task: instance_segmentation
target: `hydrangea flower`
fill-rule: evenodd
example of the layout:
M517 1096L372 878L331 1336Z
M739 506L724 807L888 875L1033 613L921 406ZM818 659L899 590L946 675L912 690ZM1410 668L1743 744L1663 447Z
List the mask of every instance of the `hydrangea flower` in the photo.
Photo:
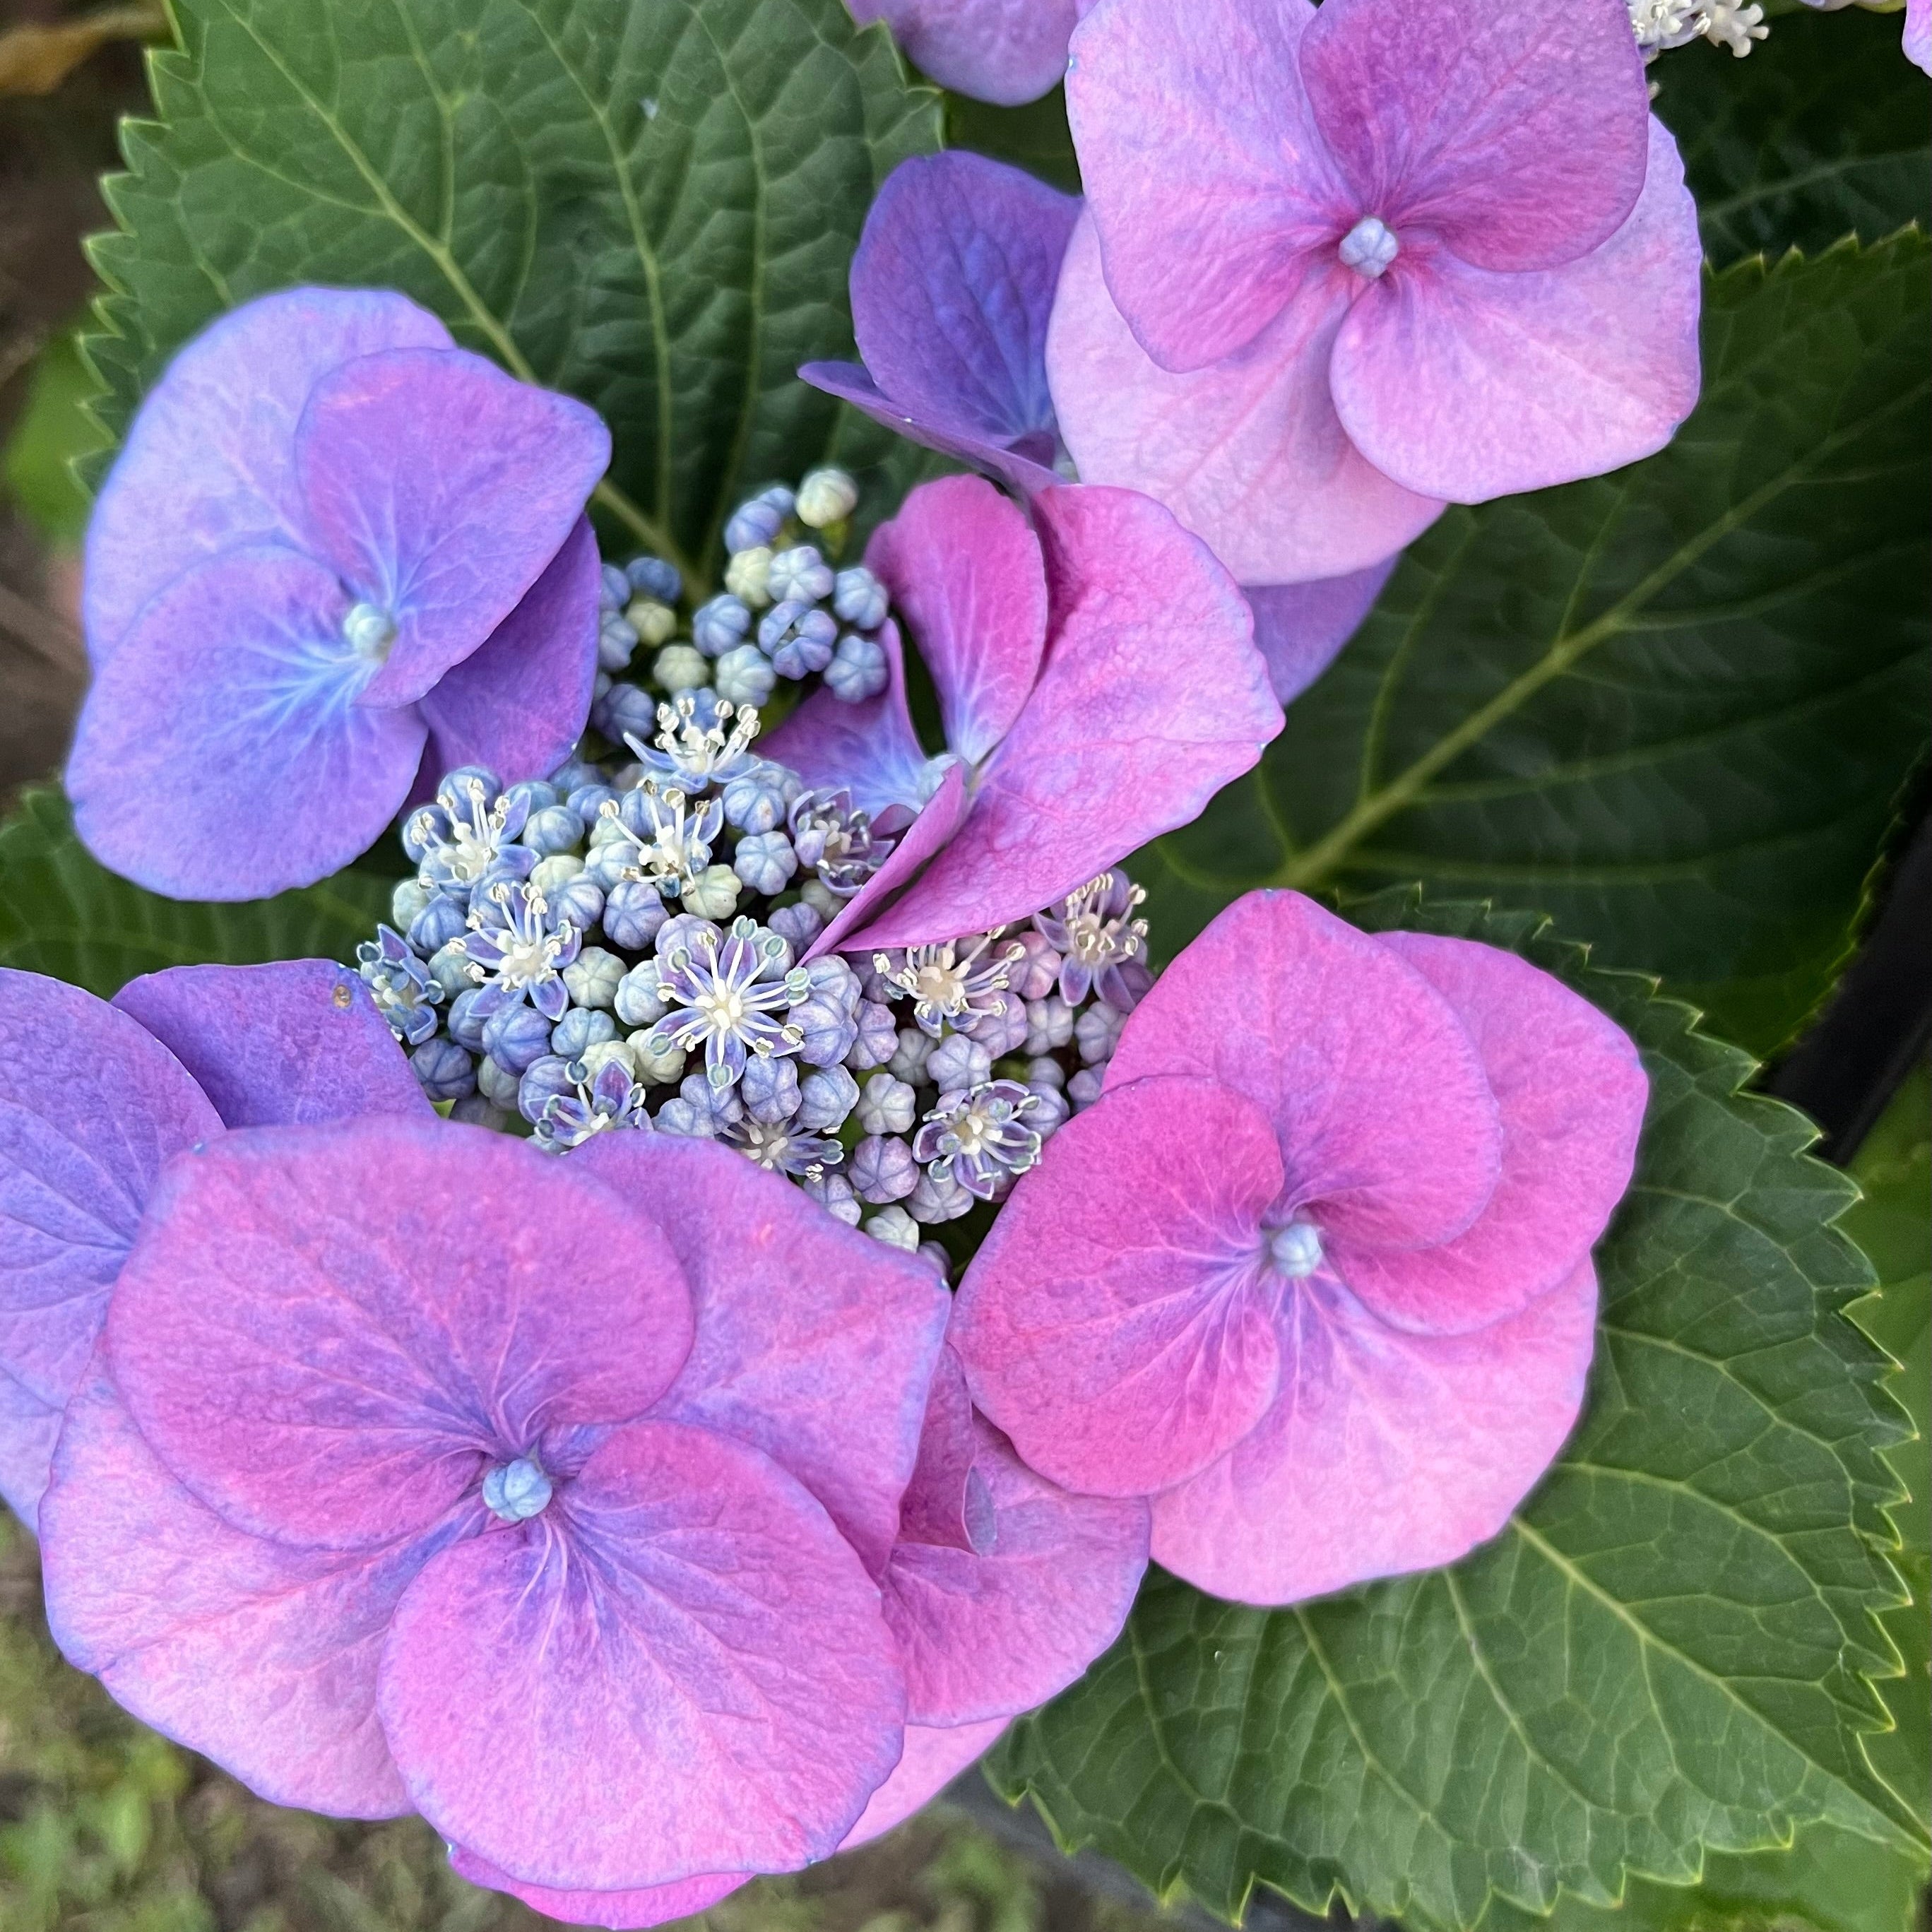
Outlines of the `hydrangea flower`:
M32 1527L64 1409L86 1365L110 1294L164 1163L182 1149L214 1141L228 1128L326 1121L368 1113L428 1116L417 1080L357 976L321 960L246 967L190 965L133 980L109 1004L64 982L0 968L0 1497Z
M1046 371L1046 346L1055 288L1081 205L1021 170L959 150L904 161L888 177L869 210L848 280L855 334L864 365L826 362L805 364L800 376L912 440L986 470L1024 494L1052 484L1062 452Z
M526 882L512 880L494 882L485 889L488 918L482 908L471 912L468 931L458 942L469 962L468 975L480 989L472 1006L476 1019L483 1022L525 1000L550 1022L560 1019L570 1000L564 974L579 956L582 939L574 926L554 922L545 896Z
M1146 961L1147 920L1136 914L1147 893L1118 870L1110 870L1081 886L1058 904L1035 916L1034 928L1063 956L1056 982L1060 998L1070 1007L1078 1005L1093 989L1105 1004L1122 1012L1131 1011L1153 979Z
M1085 480L1142 488L1161 500L1249 584L1331 578L1378 562L1427 526L1446 501L1472 502L1600 472L1660 449L1696 398L1701 244L1674 141L1648 112L1643 66L1622 0L1504 10L1454 0L1288 0L1261 8L1216 0L1181 19L1164 0L1099 0L1077 31L1067 95L1089 209L1069 248L1048 337L1048 362L1058 419Z
M40 1518L51 1626L64 1650L129 1708L279 1802L360 1817L420 1810L446 1840L512 1889L691 1891L710 1874L794 1869L836 1848L900 1757L908 1686L874 1579L892 1546L948 1300L931 1270L850 1232L798 1192L725 1149L656 1134L599 1134L567 1161L474 1127L366 1120L338 1127L229 1136L167 1168L115 1292L92 1374L70 1409Z
M883 18L911 61L939 85L977 99L1006 106L1022 104L1049 92L1066 70L1069 38L1088 0L847 0L850 12L862 26Z
M609 459L609 436L594 413L572 400L518 382L454 344L436 318L394 293L303 289L258 298L217 322L180 352L142 406L98 502L88 534L83 616L94 674L66 774L80 836L103 862L158 892L218 900L256 897L321 878L364 850L430 774L478 760L518 779L551 770L582 730L596 668L599 562L583 508Z
M862 810L922 807L886 862L814 941L813 950L917 946L1024 920L1156 836L1191 819L1220 787L1252 766L1281 723L1240 592L1204 548L1154 502L1127 490L1052 485L1033 498L1038 535L1016 506L980 478L954 476L922 486L873 537L866 559L912 630L938 693L948 751L928 760L910 721L897 632L886 627L892 682L879 698L855 705L816 692L770 736L769 750L812 788L844 788Z
M675 1010L656 1023L651 1036L654 1048L704 1051L706 1078L715 1088L732 1086L744 1075L748 1056L796 1054L803 1043L802 1029L782 1016L806 1000L812 990L806 968L790 964L790 947L779 935L760 928L749 918L740 918L728 936L709 926L667 950L660 944L658 986L659 998Z
M1596 1286L1589 1252L1628 1183L1648 1088L1632 1043L1596 1010L1520 957L1465 940L1401 933L1371 938L1294 893L1259 892L1236 902L1160 977L1122 1030L1099 1101L1059 1129L1003 1208L961 1286L954 1334L976 1400L1033 1468L1077 1492L1152 1498L1154 1558L1208 1592L1253 1604L1284 1604L1372 1578L1449 1563L1497 1531L1555 1455L1576 1416L1592 1352Z

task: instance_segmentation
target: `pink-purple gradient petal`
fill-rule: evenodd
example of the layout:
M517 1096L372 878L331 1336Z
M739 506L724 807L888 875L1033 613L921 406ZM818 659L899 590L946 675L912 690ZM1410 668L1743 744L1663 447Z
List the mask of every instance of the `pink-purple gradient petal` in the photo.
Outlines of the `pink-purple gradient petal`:
M1298 584L1244 586L1255 620L1255 641L1268 667L1271 686L1278 702L1286 706L1316 681L1358 630L1394 571L1397 560L1392 556L1382 563L1345 575Z
M940 86L997 104L1013 106L1035 99L1052 89L1066 68L1069 38L1079 16L1082 0L848 0L854 18L862 26L883 18L908 56Z
M904 1753L890 1777L877 1791L840 1849L849 1850L878 1838L914 1814L950 1783L991 1749L1012 1720L998 1718L956 1726L938 1727L909 1724L905 1729Z
M811 787L848 790L855 807L875 814L893 805L917 804L924 796L931 772L911 722L907 702L902 646L898 626L889 620L879 634L890 678L886 689L874 698L848 704L823 687L814 692L762 742L766 754L797 772Z
M463 1847L452 1846L449 1854L451 1868L471 1882L510 1894L544 1916L568 1924L610 1928L626 1932L691 1916L704 1911L747 1882L752 1874L704 1875L659 1886L609 1890L561 1889L534 1885L514 1878L488 1860Z

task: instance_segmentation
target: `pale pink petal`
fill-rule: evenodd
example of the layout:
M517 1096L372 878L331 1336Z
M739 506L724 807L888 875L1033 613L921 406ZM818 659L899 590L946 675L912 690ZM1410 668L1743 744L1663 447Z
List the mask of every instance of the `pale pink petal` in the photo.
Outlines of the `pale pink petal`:
M1498 1532L1557 1454L1580 1412L1593 1343L1597 1282L1586 1259L1568 1280L1511 1318L1466 1336L1424 1337L1387 1328L1325 1275L1309 1278L1282 1316L1282 1394L1258 1427L1204 1473L1154 1500L1153 1556L1162 1566L1214 1595L1265 1606L1293 1604L1372 1579L1448 1564Z
M884 18L908 57L939 86L996 104L1014 106L1036 99L1056 85L1066 67L1068 39L1079 14L1078 0L848 0L854 18L862 25Z
M297 430L296 458L313 544L337 568L352 595L392 614L398 632L364 701L392 706L419 699L448 669L476 650L512 612L564 545L609 460L610 435L595 412L574 400L515 380L480 356L457 350L392 350L362 357L324 376L312 392Z
M1906 0L1902 46L1907 58L1929 74L1932 74L1932 0Z
M1645 178L1646 70L1622 0L1570 0L1553 5L1500 8L1486 0L1328 0L1301 44L1300 67L1314 119L1354 193L1359 212L1381 217L1402 237L1412 227L1430 230L1468 262L1496 271L1538 270L1573 260L1606 239L1629 214Z
M839 1849L850 1850L878 1838L912 1816L993 1746L1012 1720L1000 1718L945 1729L909 1724L906 1728L904 1753L888 1780L880 1787Z
M1484 1213L1465 1234L1438 1247L1405 1251L1330 1244L1334 1269L1372 1312L1396 1325L1428 1333L1465 1333L1511 1314L1568 1276L1600 1235L1630 1183L1648 1084L1630 1040L1594 1006L1514 953L1458 939L1396 932L1381 938L1447 999L1475 1043L1498 1105L1503 1136L1502 1178Z
M1020 508L982 478L951 476L920 487L908 496L898 514L877 530L867 548L866 562L884 585L936 687L948 748L972 765L985 759L1017 720L1037 680L1048 626L1048 592L1040 548Z
M940 1346L951 1299L926 1264L844 1226L796 1188L720 1144L664 1134L602 1134L570 1157L627 1199L650 1202L688 1279L697 1312L696 1338L682 1372L655 1413L718 1430L754 1444L814 1495L875 1573L882 1569L896 1532L901 1498L915 1464L927 1383Z
M509 1894L548 1917L568 1924L618 1928L625 1932L685 1918L704 1911L747 1882L752 1874L703 1875L658 1886L610 1891L560 1890L518 1881L476 1854L459 1846L452 1846L449 1855L452 1869L471 1882Z
M222 1123L207 1098L176 1058L134 1019L79 988L38 975L0 968L0 1495L32 1526L62 1409L86 1366L110 1296L164 1162L180 1150L220 1132Z
M1562 268L1525 274L1489 273L1437 250L1406 269L1401 259L1352 309L1336 340L1330 380L1342 424L1367 460L1412 490L1467 502L1556 485L1616 468L1661 449L1696 401L1700 379L1698 339L1702 256L1694 210L1671 134L1652 121L1648 177L1629 220L1594 252Z
M146 1445L105 1376L96 1373L73 1400L42 1514L42 1562L50 1628L68 1660L98 1677L119 1704L143 1722L209 1758L271 1802L346 1816L400 1816L412 1808L375 1716L376 1682L382 1640L396 1601L424 1560L474 1525L474 1505L417 1540L360 1554L292 1550L234 1529L176 1483Z
M1208 550L1152 500L1130 491L1082 485L1046 489L1036 500L1052 614L1043 669L1024 712L982 770L965 824L902 900L864 927L867 940L879 946L908 946L991 928L1046 906L1160 835L1191 821L1224 784L1252 767L1282 724L1263 662L1252 642L1252 616L1237 586Z
M916 1466L901 1502L898 1544L933 1544L965 1551L991 1548L994 1538L992 1496L986 1477L974 1470L981 1448L962 1366L952 1348L946 1347L936 1360L927 1392Z
M318 1124L375 1112L427 1119L433 1111L403 1052L357 974L325 960L299 960L240 967L206 964L172 968L129 982L112 1001L166 1047L192 1075L228 1127Z
M1297 298L1241 356L1192 375L1168 374L1142 352L1108 292L1091 220L1082 220L1069 248L1048 338L1048 368L1060 430L1085 482L1136 488L1159 500L1244 583L1275 583L1354 573L1389 557L1436 519L1442 502L1411 492L1378 470L1348 439L1329 394L1329 350L1358 278L1339 267L1311 277Z
M1278 701L1286 706L1316 680L1360 627L1395 567L1395 557L1348 575L1294 584L1244 586L1255 619L1255 640L1268 665L1271 686Z
M632 1888L738 1869L791 1870L836 1849L899 1756L904 1694L893 1646L865 1566L809 1493L755 1449L704 1428L654 1420L614 1430L538 1517L491 1532L439 1555L421 1571L397 1608L382 1666L378 1709L410 1793L436 1829L518 1879L567 1890Z
M1127 1084L1067 1123L1046 1143L1040 1167L1021 1180L970 1264L956 1298L952 1345L964 1363L975 1405L1004 1431L1027 1464L1062 1486L1096 1496L1136 1497L1171 1486L1207 1466L1252 1428L1275 1397L1280 1360L1273 1316L1276 1277L1266 1261L1262 1218L1282 1195L1284 1173L1274 1130L1264 1113L1239 1094L1208 1079L1154 1079Z
M398 348L446 349L454 345L441 321L400 295L384 291L298 288L262 296L218 319L178 352L142 404L94 506L88 529L83 604L88 650L98 664L116 647L142 606L173 579L220 551L268 542L300 544L304 517L294 467L294 433L308 397L320 376L344 362L374 351Z
M902 644L897 626L889 620L878 634L888 664L887 688L874 698L849 704L823 688L814 692L760 743L764 754L798 772L810 788L848 790L856 807L875 814L893 805L916 806L928 795L931 764L920 746L907 707Z
M232 1132L170 1165L116 1286L105 1330L108 1364L137 1426L171 1472L236 1526L301 1546L368 1550L422 1530L454 1507L491 1462L530 1451L554 1430L639 1415L671 1384L691 1347L691 1298L675 1256L654 1222L601 1186L586 1169L480 1127L371 1117L340 1126Z
M1249 893L1223 913L1164 970L1126 1025L1107 1074L1107 1091L1148 1076L1169 1074L1216 1079L1249 1097L1274 1121L1293 1205L1310 1204L1324 1238L1412 1248L1447 1240L1469 1227L1492 1196L1502 1168L1499 1114L1474 1045L1449 1005L1420 974L1374 940L1298 893L1270 891Z
M1247 347L1295 297L1311 267L1311 251L1332 245L1357 214L1311 115L1300 77L1298 50L1317 15L1308 1L1195 0L1181 27L1170 0L1102 0L1078 29L1067 86L1068 112L1112 296L1145 352L1167 370L1198 370Z
M839 950L863 950L870 935L860 930L892 901L958 830L968 815L968 800L964 767L956 764L946 770L940 784L911 825L899 835L886 862L844 905L809 947L805 956L807 960Z

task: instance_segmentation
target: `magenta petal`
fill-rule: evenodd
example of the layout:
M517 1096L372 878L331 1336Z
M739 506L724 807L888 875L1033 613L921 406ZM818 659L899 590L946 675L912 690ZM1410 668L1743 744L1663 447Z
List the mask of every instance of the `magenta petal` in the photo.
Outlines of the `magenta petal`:
M1112 296L1145 352L1166 370L1198 370L1252 344L1302 287L1316 248L1330 248L1356 214L1310 112L1300 80L1297 50L1317 15L1306 0L1256 6L1240 0L1195 0L1180 27L1170 0L1111 0L1082 26L1066 86L1069 115Z
M567 1924L618 1928L626 1932L688 1917L704 1911L747 1882L752 1874L698 1876L659 1886L608 1891L562 1890L530 1884L513 1878L480 1856L460 1846L452 1846L449 1855L452 1869L471 1882L509 1894L538 1912Z
M376 1720L374 1700L382 1641L398 1598L428 1554L467 1526L460 1520L439 1527L429 1539L356 1556L290 1549L232 1528L173 1480L143 1441L105 1376L96 1374L73 1401L42 1514L43 1564L51 1630L68 1660L98 1676L116 1700L143 1722L209 1757L272 1802L343 1816L382 1818L411 1809Z
M964 825L902 901L865 928L872 944L905 946L991 928L1048 905L1156 836L1192 820L1223 784L1252 767L1282 722L1252 637L1252 616L1237 586L1206 548L1151 500L1126 490L1058 485L1036 499L1052 616L1042 670L1024 712L984 767Z
M1004 440L916 415L884 394L860 364L838 362L816 362L801 365L798 373L802 380L849 404L897 434L1000 478L1019 496L1026 496L1061 479L1049 468L1008 446Z
M850 1850L877 1838L910 1817L992 1747L1012 1720L1000 1718L949 1728L908 1724L904 1751L890 1778L878 1789L839 1849Z
M848 0L854 18L862 25L883 18L909 58L938 85L998 105L1014 106L1036 99L1054 87L1066 66L1068 39L1079 16L1079 0Z
M888 664L889 685L878 697L849 704L823 688L814 692L762 742L765 754L798 772L809 788L848 790L855 806L875 814L893 805L917 806L926 795L931 768L912 725L907 704L902 644L896 625L889 620L878 634Z
M1378 564L1407 543L1441 514L1442 502L1404 488L1372 465L1346 434L1329 392L1329 352L1350 294L1340 269L1312 276L1300 296L1242 356L1190 376L1167 374L1142 352L1108 292L1090 223L1083 222L1070 248L1049 334L1048 363L1060 429L1086 482L1135 488L1160 500L1243 582L1265 584L1340 575Z
M78 988L40 976L0 968L0 1495L31 1526L62 1409L86 1364L108 1299L162 1165L176 1151L221 1131L217 1113L178 1060L134 1020Z
M791 1870L836 1849L899 1756L904 1690L892 1643L866 1568L810 1494L758 1450L704 1428L653 1420L614 1430L540 1516L448 1550L424 1568L399 1605L384 1655L378 1702L386 1732L410 1794L436 1829L519 1879L567 1890L628 1888L737 1869Z
M609 434L594 412L573 400L514 380L482 358L461 350L398 350L361 358L318 382L298 429L296 460L313 539L357 596L392 614L398 632L364 701L392 706L420 699L448 668L476 651L509 615L565 544L610 459Z
M1472 0L1328 0L1302 42L1300 67L1315 118L1362 212L1381 216L1400 236L1409 226L1431 231L1466 262L1496 272L1540 269L1575 260L1605 239L1627 217L1643 183L1648 101L1644 68L1622 0L1572 0L1572 4L1507 10Z
M1464 1336L1420 1336L1388 1328L1326 1277L1311 1277L1282 1316L1282 1396L1258 1428L1212 1468L1154 1500L1153 1556L1163 1567L1215 1595L1266 1606L1295 1603L1371 1579L1448 1564L1498 1532L1559 1450L1580 1408L1593 1343L1597 1282L1587 1259L1570 1278L1513 1317Z
M885 395L925 422L1008 446L1029 434L1051 440L1054 418L1045 370L1045 337L1060 267L1081 204L1020 170L962 150L908 159L890 175L870 208L850 273L854 330L865 367Z
M1278 701L1286 706L1316 680L1360 627L1395 567L1396 557L1348 575L1296 584L1245 586L1245 592L1254 614L1256 644L1268 664L1272 688Z
M1513 1313L1568 1276L1600 1235L1630 1183L1648 1084L1630 1040L1594 1006L1516 955L1467 940L1397 932L1381 939L1448 1000L1476 1045L1498 1106L1502 1132L1502 1178L1483 1216L1464 1234L1442 1246L1409 1251L1352 1247L1338 1240L1330 1252L1336 1270L1373 1312L1396 1325L1430 1333L1466 1332Z
M385 349L448 349L452 340L440 320L400 295L386 292L298 288L262 297L218 320L181 350L143 402L95 504L88 530L83 605L89 651L97 664L110 655L144 604L175 578L219 552L262 543L298 543L304 519L292 458L296 428L309 394L321 375L347 360Z
M841 949L862 950L871 940L865 922L890 906L893 896L955 836L966 818L968 802L963 767L955 764L946 770L940 784L910 827L900 835L885 863L843 907L808 950L807 960Z
M170 1166L117 1286L105 1331L111 1371L139 1429L176 1476L236 1527L322 1549L367 1549L417 1532L446 1514L491 1463L530 1452L551 1431L628 1419L650 1407L682 1366L692 1334L689 1294L674 1256L654 1222L601 1187L582 1169L483 1129L372 1117L343 1126L243 1130Z
M427 734L414 712L371 710L357 703L362 673L346 654L338 631L344 598L332 572L290 551L229 554L179 578L146 605L98 673L84 705L65 775L79 837L101 862L149 890L169 896L230 901L263 896L320 879L350 862L380 836L409 793Z
M1046 1143L1041 1166L1015 1190L968 1268L956 1298L952 1343L964 1365L974 1403L1006 1432L1026 1463L1064 1486L1091 1495L1135 1498L1172 1485L1208 1465L1252 1429L1276 1395L1278 1356L1262 1218L1281 1195L1284 1175L1274 1133L1265 1115L1238 1094L1204 1078L1136 1082L1071 1120Z
M426 800L443 774L469 763L485 765L507 784L546 776L566 759L584 731L596 673L601 566L595 538L588 520L580 520L557 554L511 614L473 654L451 668L417 707L430 732L430 744L416 790Z
M1594 252L1563 267L1528 274L1491 274L1437 253L1408 276L1393 271L1352 309L1336 340L1331 376L1335 406L1349 436L1369 460L1412 489L1467 503L1561 484L1616 468L1660 450L1696 403L1700 380L1698 339L1702 256L1695 212L1671 134L1652 120L1648 178L1630 220Z
M976 1474L987 1492L986 1546L976 1550L904 1539L895 1550L886 1580L885 1612L904 1661L910 1723L958 1724L1001 1720L1043 1702L1075 1681L1120 1632L1146 1565L1150 1526L1144 1502L1072 1496L1025 1466L1001 1434L982 1420L977 1424Z
M1048 626L1048 592L1040 546L1019 508L982 478L952 476L922 485L908 497L898 514L875 532L866 552L868 564L884 584L937 688L948 747L971 765L983 760L1018 718L1038 677Z
M984 1478L974 1474L980 1447L963 1369L950 1347L941 1350L928 1388L916 1466L901 1503L898 1542L935 1544L968 1551L992 1545L991 1495Z
M844 1226L792 1186L719 1144L667 1135L601 1134L570 1157L626 1198L649 1201L683 1265L696 1307L696 1338L682 1374L655 1413L731 1435L757 1447L815 1496L875 1574L883 1568L896 1532L901 1498L915 1464L928 1380L940 1348L951 1299L926 1265Z
M1474 1045L1450 1007L1424 976L1378 942L1297 893L1250 892L1222 913L1162 974L1127 1022L1108 1071L1106 1091L1154 1075L1214 1078L1250 1098L1274 1123L1293 1204L1316 1202L1323 1238L1411 1248L1447 1240L1468 1228L1490 1201L1502 1168L1498 1107Z
M319 1124L374 1112L424 1118L432 1111L404 1052L357 974L327 961L304 960L249 966L195 965L170 968L131 981L112 1002L168 1048L196 1080L227 1127Z

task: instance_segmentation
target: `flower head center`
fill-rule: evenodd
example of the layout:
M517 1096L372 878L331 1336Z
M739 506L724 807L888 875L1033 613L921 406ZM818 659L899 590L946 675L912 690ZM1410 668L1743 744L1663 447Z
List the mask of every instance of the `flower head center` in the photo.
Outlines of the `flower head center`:
M345 615L341 626L344 638L356 656L380 663L386 660L398 632L393 614L379 606L367 602L358 602Z
M1367 279L1379 278L1395 261L1400 250L1396 236L1378 217L1370 215L1362 218L1341 239L1336 252L1342 263Z
M1313 1274L1323 1264L1324 1248L1318 1230L1312 1222L1298 1217L1270 1233L1268 1245L1274 1267L1280 1274L1291 1279L1303 1279Z
M482 1484L483 1502L500 1520L511 1522L524 1522L541 1513L553 1497L553 1484L538 1463L531 1458L522 1457L494 1466L486 1473Z

